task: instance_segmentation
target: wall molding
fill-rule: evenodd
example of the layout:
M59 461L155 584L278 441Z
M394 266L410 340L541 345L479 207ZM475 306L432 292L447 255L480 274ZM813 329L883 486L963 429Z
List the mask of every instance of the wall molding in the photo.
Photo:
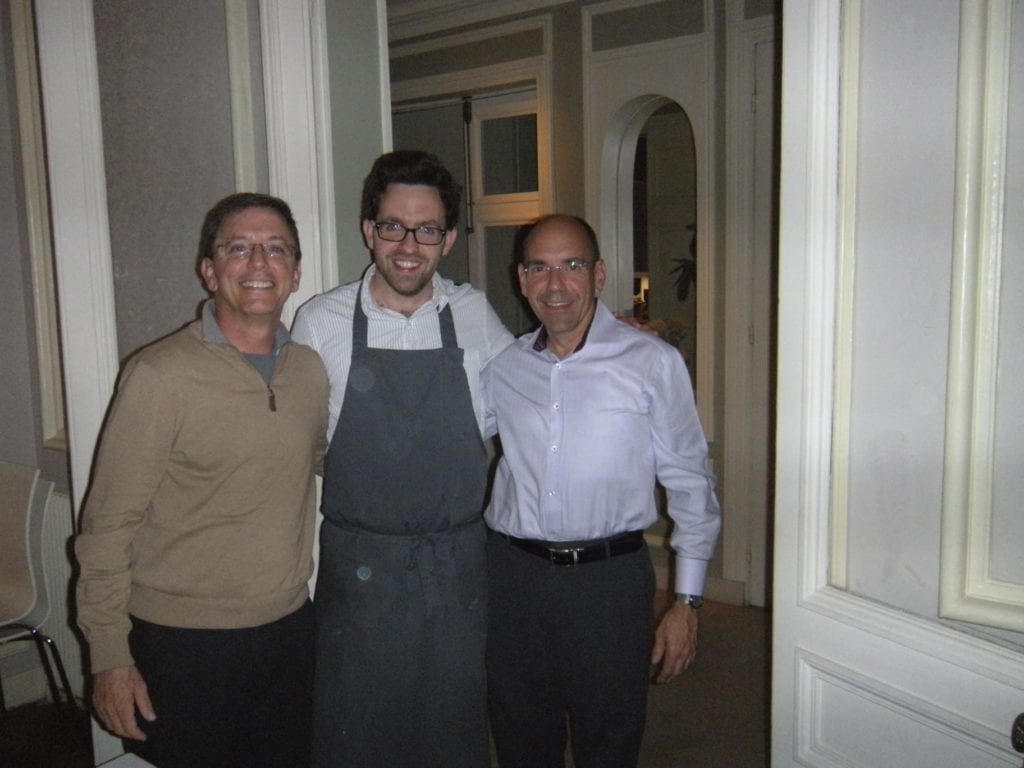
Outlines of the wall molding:
M302 278L299 289L288 299L281 320L289 326L297 308L309 298L337 284L336 230L333 216L322 213L335 211L332 174L321 170L332 168L329 111L329 86L326 62L326 24L323 0L315 0L297 5L286 0L260 0L260 15L266 113L270 193L288 201L300 232L303 253L314 257L302 260Z
M257 189L256 157L249 36L249 6L247 0L225 0L225 9L227 36L228 69L230 88L233 147L234 151L235 185L236 191L251 191Z
M35 31L31 0L10 0L12 43L29 252L31 270L43 445L50 449L67 450L63 382L60 358L59 328L57 316L50 213Z
M482 23L508 16L527 13L567 3L573 0L403 0L393 1L387 4L388 37L393 42L398 40L426 35L472 24Z

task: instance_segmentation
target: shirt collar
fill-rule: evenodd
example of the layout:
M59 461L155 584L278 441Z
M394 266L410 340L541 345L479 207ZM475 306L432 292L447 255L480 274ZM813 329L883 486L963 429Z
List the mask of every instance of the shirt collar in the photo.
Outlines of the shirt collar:
M582 350L586 343L595 320L601 307L597 298L595 296L595 310L582 337L577 345L570 354L574 354ZM541 325L536 334L532 347L534 351L541 352L547 350L548 336L545 326Z
M214 309L215 305L213 299L209 299L204 303L202 311L202 326L204 338L210 342L226 344L234 346L224 334L216 320ZM284 325L279 323L275 333L274 345L271 354L276 355L284 344L290 342L290 336Z

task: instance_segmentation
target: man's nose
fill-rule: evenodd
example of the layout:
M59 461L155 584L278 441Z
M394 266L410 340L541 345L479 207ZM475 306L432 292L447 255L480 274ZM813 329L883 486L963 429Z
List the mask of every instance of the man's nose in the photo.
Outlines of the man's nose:
M253 243L251 249L249 259L250 263L254 262L258 263L262 262L267 263L266 252L266 246L262 243Z
M560 266L555 266L547 271L546 276L549 285L554 284L560 286L565 282L566 278L565 270Z

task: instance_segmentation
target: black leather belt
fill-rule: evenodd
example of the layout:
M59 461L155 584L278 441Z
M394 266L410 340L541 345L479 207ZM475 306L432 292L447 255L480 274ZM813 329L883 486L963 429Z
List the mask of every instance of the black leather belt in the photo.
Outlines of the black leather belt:
M604 540L585 543L579 546L569 547L552 546L552 544L528 539L523 539L501 534L510 544L559 566L575 566L637 551L644 545L643 531L634 531Z

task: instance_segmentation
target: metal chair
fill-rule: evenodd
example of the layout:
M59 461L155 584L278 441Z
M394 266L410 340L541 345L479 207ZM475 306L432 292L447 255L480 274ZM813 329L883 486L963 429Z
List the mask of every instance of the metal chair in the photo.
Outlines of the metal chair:
M63 703L74 703L75 699L57 647L53 640L40 630L51 612L42 553L43 526L54 483L40 479L38 469L0 461L0 528L4 533L0 542L0 646L9 642L32 640L36 643L54 702L62 703L62 693L57 683L58 677L63 690ZM0 712L7 711L0 680Z

